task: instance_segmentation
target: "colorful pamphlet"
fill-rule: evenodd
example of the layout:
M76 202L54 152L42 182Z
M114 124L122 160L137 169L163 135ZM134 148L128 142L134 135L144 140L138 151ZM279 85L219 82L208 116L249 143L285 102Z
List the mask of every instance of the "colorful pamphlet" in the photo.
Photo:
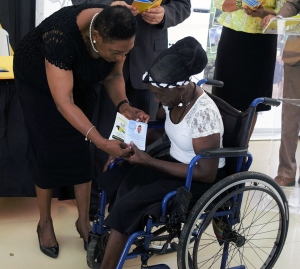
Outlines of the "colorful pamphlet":
M110 136L109 139L112 139L119 140L128 144L132 141L140 150L145 150L146 144L146 139L148 124L146 123L132 120L128 120L126 117L121 114L117 112L114 125Z
M300 15L296 15L296 16L285 18L278 16L275 17L270 20L267 26L263 29L263 33L268 34L282 34L299 35L300 33Z
M154 1L148 0L134 0L132 4L132 6L136 7L139 11L138 14L140 14L146 11L151 8L157 7L161 5L162 0L152 0Z
M243 0L242 2L242 6L245 7L247 7L253 10L257 8L261 5L263 1L253 0Z

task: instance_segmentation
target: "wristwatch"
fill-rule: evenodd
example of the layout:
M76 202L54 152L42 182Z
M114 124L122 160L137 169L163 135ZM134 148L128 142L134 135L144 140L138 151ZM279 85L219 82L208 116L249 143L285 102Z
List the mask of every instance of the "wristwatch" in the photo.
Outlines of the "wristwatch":
M117 106L117 111L120 112L119 109L121 106L122 105L125 103L127 103L131 106L132 106L130 102L128 100L124 100L120 102Z

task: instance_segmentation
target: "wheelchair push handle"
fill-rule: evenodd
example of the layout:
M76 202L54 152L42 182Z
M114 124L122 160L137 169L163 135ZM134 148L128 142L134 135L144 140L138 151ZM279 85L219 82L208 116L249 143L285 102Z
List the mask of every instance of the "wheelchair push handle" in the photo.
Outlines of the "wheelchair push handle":
M272 106L276 106L276 107L280 105L281 103L282 102L276 99L265 97L264 104Z
M253 101L252 102L250 106L251 107L255 107L260 103L262 103L266 105L275 106L279 106L281 102L282 101L280 101L276 99L265 97L261 97L259 98L258 98Z
M206 79L202 79L197 82L198 87L199 86L203 84L210 85L217 87L223 87L224 85L225 84L221 81L212 79L208 79L204 78Z

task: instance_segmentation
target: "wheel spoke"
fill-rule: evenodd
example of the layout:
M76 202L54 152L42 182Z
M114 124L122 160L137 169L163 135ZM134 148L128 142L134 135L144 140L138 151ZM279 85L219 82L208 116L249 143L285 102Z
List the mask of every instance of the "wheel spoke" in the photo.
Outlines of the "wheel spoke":
M181 267L186 269L191 268L202 268L223 269L242 266L248 269L271 269L278 256L282 249L285 239L285 230L287 226L288 220L285 216L286 209L282 206L285 204L286 199L281 189L276 184L254 179L252 184L249 180L240 181L233 177L230 182L224 180L223 188L228 189L224 192L221 187L216 188L219 193L211 191L209 199L209 193L203 198L203 202L199 200L199 213L193 208L194 217L189 227L189 232L181 231L188 236L193 235L194 241L189 243L185 251L188 251L188 264L193 264L193 267ZM236 208L240 208L240 214L227 213L228 215L220 216L223 209L227 212L232 209L236 210ZM233 196L238 198L243 195L240 207L234 202L228 202ZM205 217L200 218L201 208L204 208ZM212 205L204 201L210 201L214 201ZM215 217L216 211L220 217ZM263 177L260 173L258 177ZM186 224L184 228L188 227Z

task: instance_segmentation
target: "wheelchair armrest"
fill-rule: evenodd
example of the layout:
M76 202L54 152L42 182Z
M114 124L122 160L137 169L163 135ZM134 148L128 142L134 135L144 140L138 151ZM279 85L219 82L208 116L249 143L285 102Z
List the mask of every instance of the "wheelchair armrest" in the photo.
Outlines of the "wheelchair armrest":
M247 148L239 147L235 147L229 148L229 147L227 148L210 149L202 150L198 154L204 157L213 158L234 157L247 156L248 150Z
M226 148L222 148L212 149L201 150L198 155L197 155L190 161L187 173L185 186L189 191L191 187L191 186L193 170L196 163L201 159L219 158L228 157L238 157L247 156L248 154L248 149L243 147L235 147L231 148L230 147Z

